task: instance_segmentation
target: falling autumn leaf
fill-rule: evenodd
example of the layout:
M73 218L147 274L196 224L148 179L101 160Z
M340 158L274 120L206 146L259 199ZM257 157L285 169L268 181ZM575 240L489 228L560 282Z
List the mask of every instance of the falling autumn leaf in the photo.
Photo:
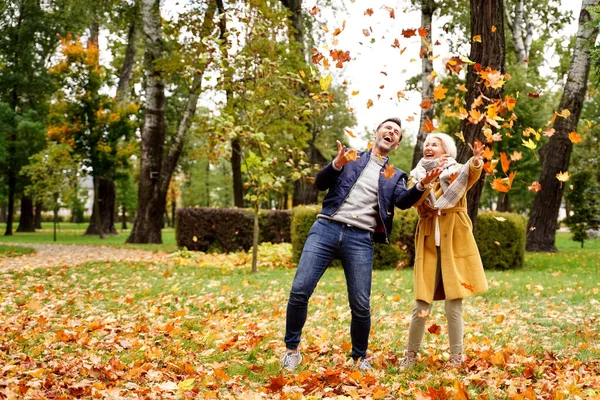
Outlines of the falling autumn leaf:
M556 176L556 177L561 183L562 186L562 182L566 182L569 181L570 177L571 177L568 171L562 172L561 170Z
M395 12L394 8L387 6L382 7L387 11L389 12L389 14L390 18L395 19Z
M330 85L332 81L333 78L331 74L329 74L325 77L320 77L320 86L322 91L326 91Z
M495 25L492 25L491 30L491 32L496 32L497 28Z
M570 141L574 144L580 143L583 141L580 134L575 131L573 131L569 133L568 137Z
M370 99L368 99L367 103L366 107L367 105L367 109L373 106L373 101Z
M364 15L370 16L373 15L373 9L371 8L369 8L365 10Z
M505 152L501 152L500 155L501 164L503 172L506 174L509 168L510 164L510 160L509 160L507 155Z
M423 109L429 109L431 106L431 100L428 98L427 98L422 102L420 103L420 107Z
M345 159L349 161L356 161L357 157L358 159L358 154L356 150L354 149L349 149L345 152L344 157Z
M356 136L348 127L344 127L344 131L352 138L356 138Z
M543 133L544 136L551 137L555 134L555 130L554 128L551 128L544 130Z
M432 122L429 118L427 115L426 120L423 124L423 132L428 133L434 132L435 128Z
M461 286L462 286L468 290L472 292L474 291L474 286L471 285L464 282L461 282Z
M358 89L357 91L352 91L352 96L355 96L359 94L359 93Z
M433 94L434 96L434 100L440 100L445 98L446 97L445 94L448 90L449 89L444 88L442 84L440 84L434 88Z
M401 33L405 38L409 38L416 35L416 29L403 29Z
M418 29L418 35L423 38L427 37L428 35L428 30L426 28L420 27Z
M522 159L522 153L515 150L510 157L511 161L518 161Z
M456 87L457 90L464 92L468 92L468 90L464 84L461 84Z
M541 191L541 184L537 181L536 181L531 184L531 185L527 187L527 189L533 192L537 192Z
M491 160L484 163L483 168L486 173L490 175L494 175L494 171L496 166L498 162L498 160Z
M474 35L472 39L473 41L481 43L482 42L481 35Z
M309 14L314 16L315 15L319 13L320 11L319 7L313 6L309 12Z
M391 178L395 175L396 171L393 164L386 164L385 166L385 170L381 172L384 176L386 180L390 179Z

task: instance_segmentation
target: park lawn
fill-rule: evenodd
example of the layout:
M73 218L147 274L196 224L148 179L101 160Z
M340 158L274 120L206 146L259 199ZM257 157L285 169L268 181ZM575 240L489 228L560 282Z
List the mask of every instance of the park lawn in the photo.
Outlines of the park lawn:
M359 373L348 363L350 314L345 295L343 272L339 269L328 270L313 295L301 346L305 360L297 373L279 375L279 359L282 354L287 296L295 270L271 266L279 264L289 265L290 245L261 247L262 262L257 273L251 275L248 254L214 255L182 253L170 263L94 263L76 267L4 273L0 288L0 386L6 397L38 396L180 398L308 398L452 398L466 392L470 398L501 399L543 398L562 399L595 398L600 395L600 309L599 240L588 242L583 250L563 234L558 237L559 254L527 254L524 268L512 272L487 271L490 290L485 295L465 301L465 352L468 357L466 370L445 369L443 362L447 357L447 334L442 303L436 303L427 326L440 334L425 333L421 362L412 371L401 371L396 366L406 341L412 303L412 269L374 271L370 354L376 369L369 374Z
M50 244L74 244L85 245L108 246L122 248L129 248L153 251L172 252L177 250L174 228L163 228L162 233L163 244L127 244L125 242L131 231L131 224L129 224L130 229L118 229L118 235L107 235L103 240L97 236L83 235L88 226L87 223L76 224L74 223L59 223L57 231L57 242L53 241L53 223L46 222L42 224L42 229L35 232L13 232L13 236L0 236L0 243L27 243ZM6 225L1 222L0 227L1 232L4 232Z
M22 246L0 245L0 258L19 257L28 254L34 253L35 249L28 247Z

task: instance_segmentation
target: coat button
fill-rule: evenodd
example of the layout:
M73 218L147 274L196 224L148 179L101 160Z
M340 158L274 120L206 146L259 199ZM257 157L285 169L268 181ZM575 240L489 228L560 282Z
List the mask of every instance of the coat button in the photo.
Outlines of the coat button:
M444 237L447 237L447 234L444 234Z

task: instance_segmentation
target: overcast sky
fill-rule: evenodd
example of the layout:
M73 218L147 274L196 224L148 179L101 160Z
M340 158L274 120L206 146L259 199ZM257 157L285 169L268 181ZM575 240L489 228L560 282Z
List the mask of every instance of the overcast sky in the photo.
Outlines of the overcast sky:
M360 134L365 132L365 126L372 131L380 121L390 116L399 116L403 121L403 127L407 134L417 136L419 120L421 96L417 91L405 92L406 99L398 101L397 92L405 89L407 80L421 72L421 62L419 58L420 40L419 35L406 39L401 35L402 29L414 29L420 26L421 12L414 9L408 0L343 0L345 11L332 15L323 9L319 18L328 20L327 27L330 32L325 34L329 48L349 49L352 60L344 65L343 69L330 68L336 82L341 83L346 79L351 104L358 121L355 131ZM433 46L434 56L440 56L434 60L434 70L442 76L445 74L442 59L455 55L469 56L469 46L459 49L458 53L450 53L447 44L447 36L440 27L445 22L434 17L433 42L439 41L441 45ZM562 1L562 8L573 11L574 21L561 32L557 32L557 36L574 35L577 29L577 20L581 6L581 0ZM315 4L318 8L323 2L318 0L304 0L303 6L308 12ZM337 27L341 29L344 19L347 23L341 34L334 38L333 33ZM391 46L396 38L400 41L400 49ZM389 8L394 8L395 19L390 18ZM371 16L364 13L368 8L374 10ZM360 147L363 142L353 141L354 146ZM367 103L370 98L374 105L368 109ZM366 29L370 31L368 38L362 31ZM333 39L338 39L338 45L332 45ZM328 53L327 48L321 49L324 54ZM415 117L413 121L406 120L411 116ZM352 97L351 92L360 92ZM326 75L328 71L321 71Z

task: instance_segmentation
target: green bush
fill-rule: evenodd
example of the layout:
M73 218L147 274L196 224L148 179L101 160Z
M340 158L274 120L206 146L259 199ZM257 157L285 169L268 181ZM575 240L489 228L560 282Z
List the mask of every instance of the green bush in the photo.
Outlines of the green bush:
M176 237L178 246L185 247L191 251L216 251L229 252L242 250L247 251L251 248L253 241L253 210L241 209L197 208L188 207L177 209ZM290 231L290 219L291 213L287 211L272 210L268 211L259 211L259 242L269 242L273 243L290 242L291 238Z
M487 269L494 269L505 270L523 267L525 249L526 235L526 218L517 214L511 213L489 212L482 212L478 214L474 228L474 234L484 267Z
M416 227L417 216L416 210L413 209L404 211L396 210L390 245L375 243L374 250L373 269L388 269L395 268L401 261L406 265L412 266L414 259L414 232ZM292 209L292 221L291 225L292 241L292 249L293 253L292 262L297 265L299 261L305 241L320 209L320 206L299 206Z

